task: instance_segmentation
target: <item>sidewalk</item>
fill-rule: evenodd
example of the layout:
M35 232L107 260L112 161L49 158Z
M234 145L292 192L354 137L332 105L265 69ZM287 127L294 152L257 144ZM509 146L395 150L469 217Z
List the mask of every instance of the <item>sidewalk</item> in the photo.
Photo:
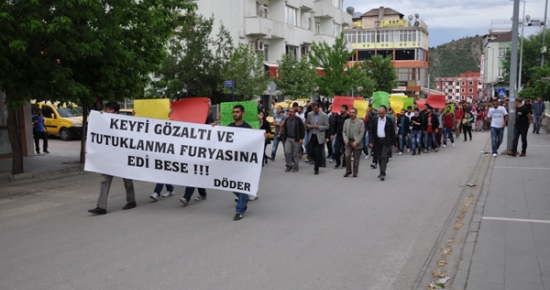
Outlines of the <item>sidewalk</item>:
M61 175L74 174L72 173L83 171L78 157L60 156L49 154L42 154L39 155L24 157L24 169L25 173L14 176L11 175L12 162L12 158L4 159L0 159L0 186L13 184L15 182L23 181L42 180L54 176L58 177Z
M540 135L533 135L530 130L528 134L527 157L513 157L501 155L494 159L485 183L486 188L480 197L467 241L474 244L473 251L467 251L467 244L459 265L459 271L451 289L486 290L498 289L523 290L535 289L540 290L550 290L550 135L542 130ZM461 270L468 274L459 275ZM467 279L460 281L459 276Z

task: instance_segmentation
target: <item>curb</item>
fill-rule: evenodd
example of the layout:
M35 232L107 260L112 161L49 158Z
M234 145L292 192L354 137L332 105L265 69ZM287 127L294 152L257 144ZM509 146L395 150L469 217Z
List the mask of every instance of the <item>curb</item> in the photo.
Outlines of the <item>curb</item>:
M68 166L64 168L38 172L33 172L23 173L15 175L10 174L6 175L0 175L0 184L3 184L0 187L17 185L59 178L71 176L84 173L82 164L77 164L79 165ZM5 195L0 193L0 197Z

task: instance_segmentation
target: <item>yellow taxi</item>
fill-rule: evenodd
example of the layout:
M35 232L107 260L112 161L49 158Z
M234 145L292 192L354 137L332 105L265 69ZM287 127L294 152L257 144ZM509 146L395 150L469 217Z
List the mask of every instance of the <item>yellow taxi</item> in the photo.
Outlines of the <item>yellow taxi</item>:
M305 112L308 101L309 100L285 100L287 101L280 102L275 104L269 115L266 119L269 123L271 128L272 133L269 134L269 138L273 138L275 130L273 122L274 120L273 116L274 112L277 107L281 106L283 110L283 114L287 115L286 114L287 110L293 106L291 105L295 102L299 104L298 105L303 107Z
M58 135L64 141L82 137L82 109L73 103L62 104L58 102L53 103L49 102L38 102L32 101L31 106L32 114L35 114L37 109L41 109L44 117L44 125L49 135Z

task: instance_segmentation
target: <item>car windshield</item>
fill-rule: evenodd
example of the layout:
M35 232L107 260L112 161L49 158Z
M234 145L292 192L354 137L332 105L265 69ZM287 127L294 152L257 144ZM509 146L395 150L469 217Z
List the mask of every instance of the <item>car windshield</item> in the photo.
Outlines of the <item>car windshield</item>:
M57 108L58 113L62 116L60 117L69 117L78 116L82 116L82 109L79 107L74 107L70 108Z

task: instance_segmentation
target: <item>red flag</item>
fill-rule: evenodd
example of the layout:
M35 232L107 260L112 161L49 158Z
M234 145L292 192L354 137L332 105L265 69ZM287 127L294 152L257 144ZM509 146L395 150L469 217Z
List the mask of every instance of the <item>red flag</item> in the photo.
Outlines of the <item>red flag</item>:
M204 124L208 115L209 111L209 99L200 97L201 98L190 98L177 101L171 102L172 110L170 117L171 120Z

